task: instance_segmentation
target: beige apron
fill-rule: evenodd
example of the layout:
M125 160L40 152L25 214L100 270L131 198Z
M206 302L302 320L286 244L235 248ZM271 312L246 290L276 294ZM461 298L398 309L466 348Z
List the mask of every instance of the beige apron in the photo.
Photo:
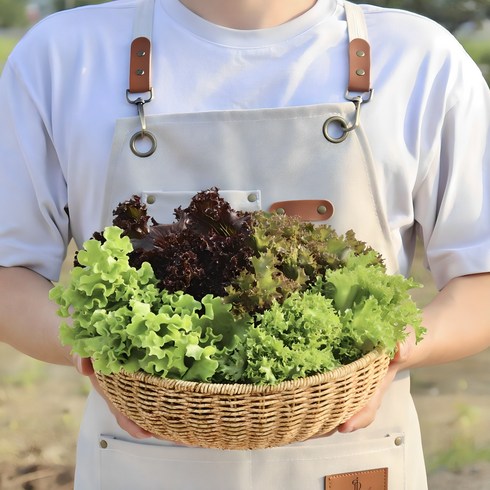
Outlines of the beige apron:
M134 194L140 195L148 205L150 214L159 222L172 222L174 208L186 204L197 191L216 186L235 208L246 210L269 209L273 203L299 201L306 204L327 201L333 205L334 213L329 221L340 233L353 228L357 235L382 253L391 272L397 272L396 256L393 250L385 211L376 186L377 170L361 126L350 132L342 143L333 143L324 137L324 122L331 117L342 117L348 127L355 119L357 105L351 101L334 105L146 116L117 120L106 195L100 224L110 224L114 207ZM423 490L427 488L417 418L409 391L410 385L408 372L397 376L385 398L376 420L369 428L349 434L338 434L284 447L257 451L228 451L181 447L156 439L134 440L117 426L104 401L94 392L90 395L79 438L76 480L76 490L151 490L156 489L181 490L318 490L322 489ZM152 132L136 138L138 144L145 144L153 138L157 145L152 154L145 157L137 156L130 148L130 141L143 130ZM368 473L379 468L387 468L387 484L362 485L363 471ZM135 31L151 29L151 1L145 0ZM340 480L325 477L347 473L347 486L336 486Z

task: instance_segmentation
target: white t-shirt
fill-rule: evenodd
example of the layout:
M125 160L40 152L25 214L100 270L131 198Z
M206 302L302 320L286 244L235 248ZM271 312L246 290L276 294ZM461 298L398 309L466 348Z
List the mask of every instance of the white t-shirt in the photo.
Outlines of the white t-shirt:
M136 0L122 0L58 13L36 24L18 45L4 68L0 84L0 210L0 266L25 265L52 280L57 278L68 241L73 234L79 244L97 230L93 219L102 200L116 119L135 116L135 107L126 101L129 67L129 51ZM415 228L419 228L426 248L428 263L439 288L458 275L490 271L490 98L488 88L477 67L450 33L431 21L406 12L363 6L371 44L373 100L362 107L362 120L379 172L394 243L399 250L400 270L407 271L413 251ZM346 24L342 1L320 0L306 14L275 28L244 32L217 26L198 17L175 0L156 0L153 40L152 79L155 97L144 109L149 114L280 107L343 101L347 83Z

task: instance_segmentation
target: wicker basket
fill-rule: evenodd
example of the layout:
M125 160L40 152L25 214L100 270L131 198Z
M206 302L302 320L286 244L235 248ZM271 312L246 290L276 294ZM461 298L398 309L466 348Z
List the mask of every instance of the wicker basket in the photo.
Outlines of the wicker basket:
M359 360L330 372L271 386L244 384L211 384L159 378L140 372L132 374L124 372L113 375L96 374L105 393L118 409L140 426L158 436L187 445L224 449L259 449L284 445L305 440L315 435L329 432L348 419L367 403L385 374L389 363L389 357L382 352L373 351Z

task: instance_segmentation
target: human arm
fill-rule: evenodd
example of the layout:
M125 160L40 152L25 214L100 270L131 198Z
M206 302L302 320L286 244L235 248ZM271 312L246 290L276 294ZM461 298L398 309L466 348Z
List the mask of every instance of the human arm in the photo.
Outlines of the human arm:
M404 344L400 344L398 353L390 365L387 375L380 388L366 407L338 428L339 432L349 432L366 427L373 422L385 392L399 371L425 366L446 363L476 354L490 347L490 273L484 273L458 277L451 280L423 310L423 325L428 330L423 340L416 345L413 334L409 336Z
M484 273L458 277L450 281L447 285L423 311L423 320L427 330L424 340L415 346L401 366L402 369L438 364L454 361L476 354L490 347L490 273Z
M71 355L69 346L61 346L58 334L60 319L56 313L58 306L48 298L52 283L34 271L21 267L0 267L0 342L8 344L17 350L29 356L45 362L61 365L75 366L80 373L89 377L95 389L102 394L94 375L90 360ZM119 425L131 435L137 438L151 437L151 434L139 427L118 411L108 402L110 410L114 415Z
M20 352L42 361L62 365L72 365L69 348L61 347L58 337L59 318L56 313L57 305L48 300L48 293L52 286L51 282L35 272L24 267L0 267L0 341L10 345Z
M338 429L345 432L367 426L373 420L384 393L397 373L403 370L455 361L482 351L490 346L490 179L490 93L478 67L456 41L446 36L444 65L430 80L423 105L416 105L413 98L407 99L407 111L419 120L419 131L416 138L405 143L417 157L418 175L414 186L410 187L409 206L413 206L413 219L425 253L425 260L439 293L423 311L423 323L427 330L424 340L416 345L412 336L400 347L381 389L366 408ZM441 54L434 48L435 59Z

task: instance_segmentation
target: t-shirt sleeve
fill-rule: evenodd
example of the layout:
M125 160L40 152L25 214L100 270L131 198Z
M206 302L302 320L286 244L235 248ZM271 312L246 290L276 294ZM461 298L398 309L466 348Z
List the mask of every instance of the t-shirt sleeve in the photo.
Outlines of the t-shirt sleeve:
M16 72L12 63L7 62L0 79L0 207L2 214L0 225L0 266L22 266L33 270L51 280L57 280L69 238L69 221L67 213L67 193L65 180L53 145L50 130L49 111L44 109L29 90L29 86Z
M477 66L464 54L459 54L457 66L452 68L446 96L447 107L440 125L440 143L436 146L427 141L427 147L434 148L428 170L414 197L415 218L421 226L428 264L436 284L440 289L452 279L459 276L490 271L490 96L488 87Z

